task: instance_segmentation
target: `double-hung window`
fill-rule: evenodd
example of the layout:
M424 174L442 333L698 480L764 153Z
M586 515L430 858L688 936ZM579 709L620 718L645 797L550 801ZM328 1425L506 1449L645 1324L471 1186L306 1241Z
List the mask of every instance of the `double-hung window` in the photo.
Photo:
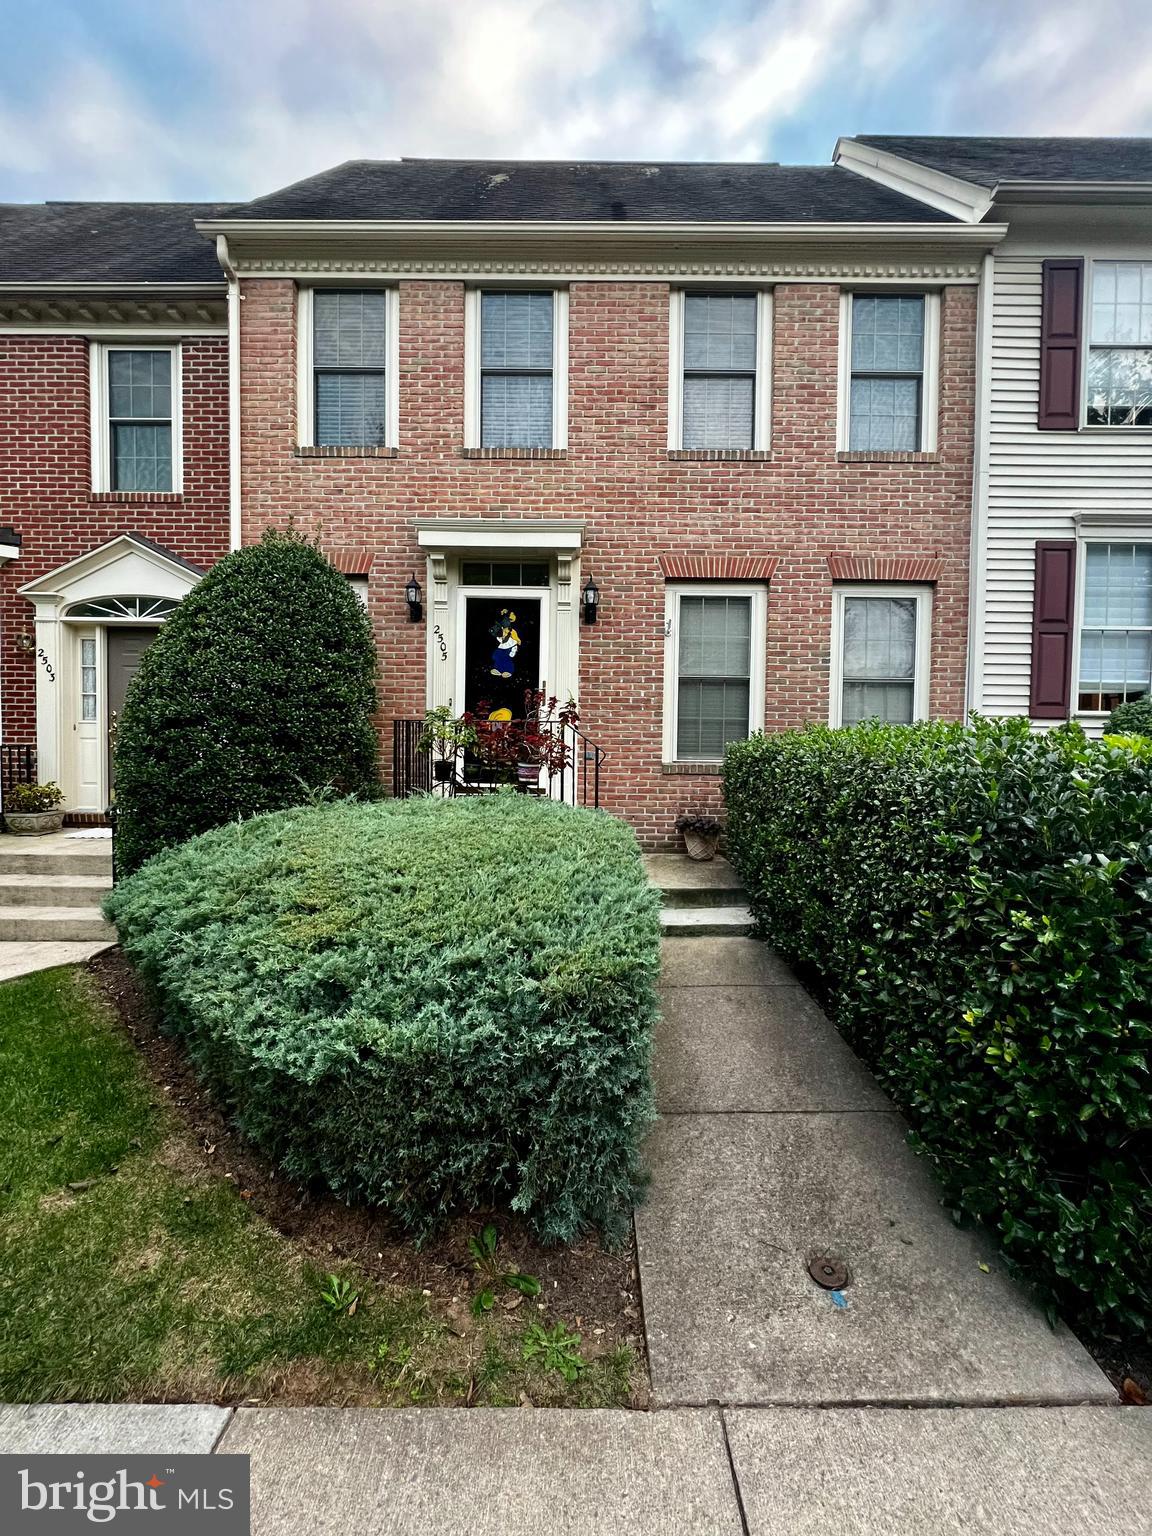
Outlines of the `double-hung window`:
M769 412L768 295L757 292L728 293L675 291L672 296L672 325L669 448L691 450L746 450L767 448Z
M1092 266L1091 314L1087 375L1087 399L1086 420L1089 425L1152 427L1152 262L1130 261L1093 261Z
M845 295L842 323L845 334L840 446L853 452L895 452L931 450L935 444L935 353L938 307L935 295L851 294Z
M547 449L566 447L566 294L559 290L511 291L476 291L470 294L469 343L473 358L468 406L467 443L470 448Z
M765 592L761 587L702 585L668 587L666 633L665 761L674 762L720 762L728 742L743 739L763 725L764 702Z
M301 414L307 442L314 446L374 448L394 445L390 428L390 413L392 302L390 291L314 291L307 292L307 302L302 309L302 321L309 323L311 396Z
M152 347L124 345L95 346L93 353L93 486L98 491L165 493L180 489L179 433L179 348L174 346Z
M843 587L834 590L831 719L832 725L851 725L870 719L906 724L927 717L929 653L931 620L931 593L929 588L899 587Z
M1119 704L1148 694L1152 688L1152 543L1088 541L1084 546L1082 615L1079 642L1078 706L1083 711L1108 712Z

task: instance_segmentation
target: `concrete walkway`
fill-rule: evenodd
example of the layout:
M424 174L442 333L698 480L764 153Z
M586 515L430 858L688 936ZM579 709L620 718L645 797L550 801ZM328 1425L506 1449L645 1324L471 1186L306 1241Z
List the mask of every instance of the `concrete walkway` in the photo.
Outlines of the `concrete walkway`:
M513 1409L239 1409L127 1405L0 1409L0 1453L217 1453L250 1455L254 1536L654 1536L1003 1536L1147 1536L1152 1464L1152 1409L1098 1408L899 1410L694 1409L649 1412Z
M646 1148L653 1184L636 1220L642 1297L655 1400L662 1405L930 1405L1114 1403L1116 1393L1086 1351L1066 1329L1051 1330L1042 1313L1005 1274L991 1245L954 1225L942 1208L930 1169L905 1146L905 1126L837 1032L774 954L754 939L666 939L656 1059L657 1100L662 1114ZM845 1265L850 1279L836 1298L812 1280L807 1265L817 1255Z

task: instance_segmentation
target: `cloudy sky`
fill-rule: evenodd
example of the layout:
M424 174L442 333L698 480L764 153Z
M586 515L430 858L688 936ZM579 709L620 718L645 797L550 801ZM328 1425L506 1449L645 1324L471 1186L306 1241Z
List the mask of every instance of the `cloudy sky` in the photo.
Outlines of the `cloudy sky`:
M95 198L240 199L274 188L350 157L449 156L470 157L752 159L826 163L838 132L1126 134L1152 132L1152 7L1143 0L665 0L43 0L20 6L6 0L0 60L0 199Z

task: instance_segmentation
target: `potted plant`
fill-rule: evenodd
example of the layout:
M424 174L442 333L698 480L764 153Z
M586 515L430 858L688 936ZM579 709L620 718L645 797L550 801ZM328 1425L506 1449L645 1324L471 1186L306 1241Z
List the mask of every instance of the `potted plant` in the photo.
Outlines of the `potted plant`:
M544 690L528 690L525 695L525 722L520 736L517 769L519 783L530 786L538 784L541 769L546 770L549 782L565 772L572 760L570 737L580 722L577 704L571 699L562 707L558 707L558 698L546 696Z
M468 716L458 718L453 715L450 705L442 705L427 711L417 746L419 752L434 752L432 767L433 778L440 783L448 782L455 774L457 756L462 751L475 749L478 743L478 736L475 726Z
M703 861L711 860L715 856L720 838L724 830L724 823L712 814L690 811L678 817L675 824L677 830L682 834L687 855L693 859Z
M18 835L41 835L60 830L63 824L64 813L62 808L64 796L58 785L54 782L45 784L18 784L11 787L5 797L4 819L9 831Z

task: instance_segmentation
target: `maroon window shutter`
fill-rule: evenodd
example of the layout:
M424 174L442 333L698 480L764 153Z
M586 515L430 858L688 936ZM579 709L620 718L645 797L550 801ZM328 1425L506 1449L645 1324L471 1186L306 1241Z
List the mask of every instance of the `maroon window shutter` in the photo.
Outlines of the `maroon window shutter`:
M1038 426L1042 430L1076 431L1080 424L1080 388L1082 337L1082 299L1084 264L1083 259L1057 259L1042 262L1042 299Z
M1074 540L1037 541L1036 556L1030 706L1030 716L1035 719L1069 719L1071 704L1076 544Z

